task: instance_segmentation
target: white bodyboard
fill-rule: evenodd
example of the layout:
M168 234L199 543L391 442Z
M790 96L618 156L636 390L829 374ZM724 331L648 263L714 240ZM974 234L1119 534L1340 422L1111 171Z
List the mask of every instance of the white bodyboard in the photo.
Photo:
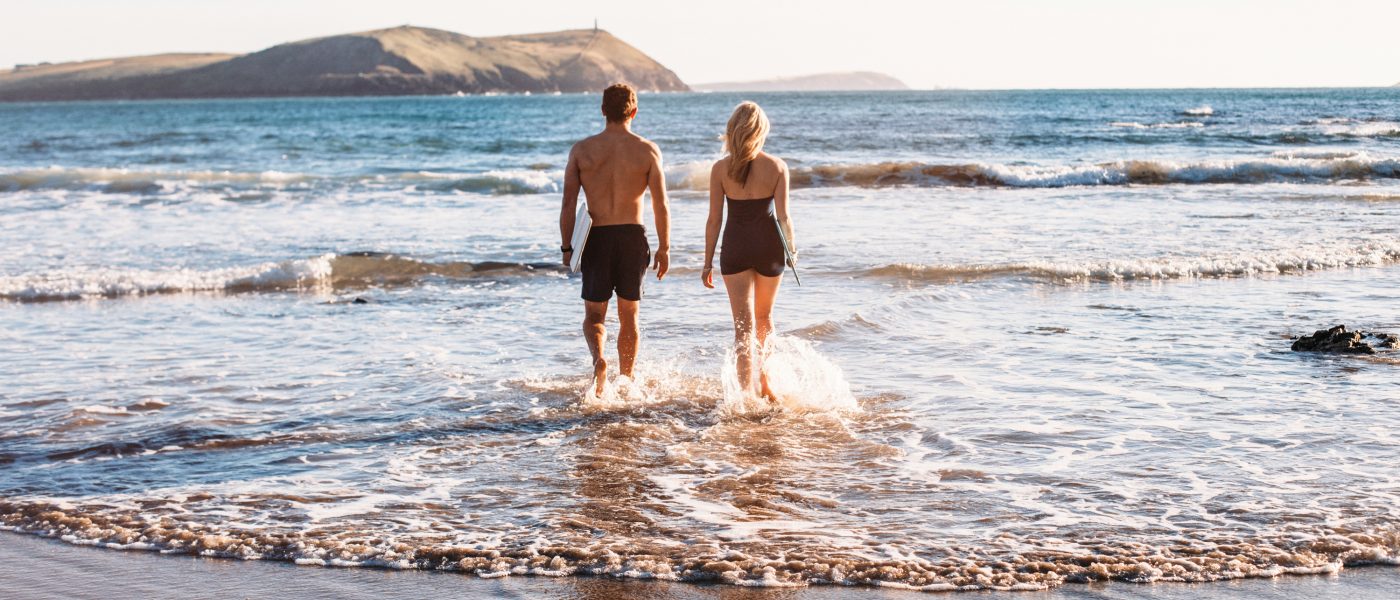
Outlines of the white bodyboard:
M582 258L591 226L591 218L588 212L586 199L581 198L578 202L577 213L570 245L573 249L570 264L570 272L579 272Z
M775 219L775 223L784 253L785 262L791 271L797 284L801 286L800 277L797 271L797 260L792 247L780 223Z

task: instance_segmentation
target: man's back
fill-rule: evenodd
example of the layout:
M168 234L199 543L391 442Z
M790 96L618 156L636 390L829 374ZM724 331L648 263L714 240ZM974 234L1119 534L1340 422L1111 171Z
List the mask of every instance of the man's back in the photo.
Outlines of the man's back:
M573 147L573 156L579 181L587 198L589 213L595 226L622 224L641 224L643 220L642 198L652 177L652 170L660 165L660 155L656 146L644 138L627 131L605 131L581 141Z
M637 112L636 91L626 84L616 84L603 91L601 111L607 120L604 131L574 144L565 171L560 220L562 263L569 266L573 252L582 252L580 268L585 309L584 332L593 361L595 394L603 395L608 371L602 347L606 337L605 321L609 302L616 293L619 325L618 342L619 374L631 377L638 347L638 309L650 254L646 228L642 224L642 196L650 190L659 244L654 263L658 280L665 276L669 265L669 217L661 155L655 145L630 131L630 125ZM591 225L583 248L571 247L580 190L586 193Z

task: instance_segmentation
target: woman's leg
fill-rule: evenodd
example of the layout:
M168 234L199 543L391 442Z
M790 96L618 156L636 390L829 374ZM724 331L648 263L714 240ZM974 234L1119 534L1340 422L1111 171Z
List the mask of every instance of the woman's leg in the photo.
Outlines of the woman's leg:
M748 270L740 273L723 276L730 301L734 321L735 335L735 347L737 374L740 386L746 391L753 391L752 371L754 348L753 290L756 271Z
M766 369L763 364L768 352L768 340L773 330L772 311L778 291L782 281L781 277L769 277L755 274L754 281L754 306L753 315L756 343L758 350L757 357L761 395L772 401L776 401L776 397L769 387Z

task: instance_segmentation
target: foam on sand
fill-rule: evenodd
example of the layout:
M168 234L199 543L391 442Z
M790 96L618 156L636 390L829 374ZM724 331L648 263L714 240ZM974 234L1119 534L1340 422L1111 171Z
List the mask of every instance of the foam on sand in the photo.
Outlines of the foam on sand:
M543 535L531 543L483 547L398 541L357 535L309 536L294 532L274 533L183 523L179 520L148 518L130 508L99 505L82 506L0 500L0 528L55 538L78 545L249 560L278 560L303 565L459 571L485 578L531 575L554 576L586 575L678 581L716 581L747 587L786 587L813 584L865 585L927 591L1042 590L1068 583L1114 580L1141 583L1166 581L1202 582L1296 574L1330 574L1349 566L1399 563L1400 538L1395 531L1321 532L1312 536L1274 539L1181 540L1172 547L1105 547L1100 554L1042 550L995 558L968 557L935 562L913 556L864 557L850 551L826 552L815 548L798 556L771 555L702 545L698 547L653 545L578 547L550 543ZM711 507L696 505L699 515Z

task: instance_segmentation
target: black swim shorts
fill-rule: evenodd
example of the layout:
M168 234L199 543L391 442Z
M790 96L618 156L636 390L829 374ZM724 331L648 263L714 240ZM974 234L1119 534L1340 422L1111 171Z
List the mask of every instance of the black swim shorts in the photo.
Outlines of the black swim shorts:
M641 299L643 279L650 262L650 250L645 228L637 223L620 225L598 226L590 228L581 259L581 271L583 283L582 299L593 302L605 302L611 299L614 292L622 299L637 301Z

